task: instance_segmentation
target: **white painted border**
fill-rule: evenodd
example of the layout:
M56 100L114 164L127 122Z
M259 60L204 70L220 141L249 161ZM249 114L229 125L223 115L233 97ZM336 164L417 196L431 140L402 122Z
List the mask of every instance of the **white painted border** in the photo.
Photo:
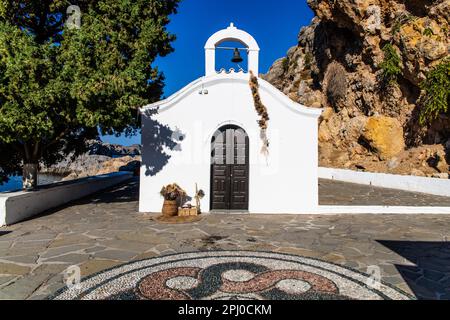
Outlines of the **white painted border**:
M339 181L364 185L370 185L376 187L387 188L428 194L440 196L450 197L450 179L442 179L408 176L395 175L378 173L360 172L348 170L328 168L319 168L319 178Z
M77 180L52 184L44 187L36 191L20 191L0 194L0 226L9 225L28 219L45 211L65 204L116 185L131 179L133 174L129 172L119 172L110 174L85 178Z
M342 205L342 206L319 205L315 211L306 211L295 213L284 213L280 215L326 215L324 216L338 215L370 215L374 214L381 215L450 215L450 207L419 207L397 206L346 206ZM260 213L256 214L236 212L238 213L224 211L222 212L212 212L202 213L205 215L250 215L248 216L257 215L279 215L276 213Z
M395 206L328 206L319 206L318 213L315 214L324 215L332 215L355 214L411 214L415 215L426 214L450 214L450 207L417 207Z
M248 88L249 74L242 72L236 72L232 70L229 72L224 72L205 77L203 77L192 82L182 89L172 95L166 99L147 105L140 109L140 113L144 114L148 111L155 111L159 114L163 113L179 103L189 95L202 89L210 87L217 84L228 83L238 83L245 84ZM260 90L265 92L275 99L282 105L291 111L299 115L310 117L317 119L322 115L324 109L309 108L293 101L280 91L264 79L258 78Z

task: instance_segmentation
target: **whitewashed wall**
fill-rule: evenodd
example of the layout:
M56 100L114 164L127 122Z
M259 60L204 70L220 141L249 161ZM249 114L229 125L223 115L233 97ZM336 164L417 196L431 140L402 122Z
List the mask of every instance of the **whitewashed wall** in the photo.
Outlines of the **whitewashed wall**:
M380 173L360 172L349 170L329 168L319 168L319 178L334 180L364 185L370 185L376 187L388 188L406 191L423 193L441 196L450 197L450 179L439 179L423 177L397 175Z
M68 203L114 186L131 179L134 174L127 172L120 172L110 174L90 177L72 181L55 183L41 188L35 191L21 191L5 193L0 194L0 226L9 225L28 219L45 211Z
M143 162L141 172L140 197L140 212L160 212L163 202L159 192L162 186L176 182L188 191L190 196L194 196L195 182L207 195L202 201L202 210L207 213L210 209L211 149L211 140L214 133L223 125L232 124L242 127L249 136L250 144L249 213L300 213L306 211L316 211L318 206L318 149L317 144L318 120L321 110L307 108L295 103L267 82L260 79L260 95L269 112L270 118L268 134L270 142L270 154L268 159L260 153L262 143L259 136L260 132L257 122L259 118L256 113L249 85L249 75L242 72L238 73L231 72L218 74L199 79L166 100L143 109L142 128ZM174 132L180 131L185 137L176 149L163 148L170 157L166 163L154 144L157 140L168 140L166 130L155 131L156 123L169 127ZM159 112L151 117L144 115L155 107L159 107ZM155 164L162 168L159 172L151 171ZM198 94L206 90L209 94Z

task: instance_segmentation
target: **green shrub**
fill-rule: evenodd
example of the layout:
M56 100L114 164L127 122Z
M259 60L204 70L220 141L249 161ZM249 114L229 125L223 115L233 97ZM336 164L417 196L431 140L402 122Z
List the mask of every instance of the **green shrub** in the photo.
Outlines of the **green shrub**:
M434 35L434 34L431 28L426 28L425 30L424 28L423 35L426 36L430 37Z
M384 61L379 65L382 70L382 78L385 83L392 84L397 82L398 76L402 74L401 61L400 57L392 44L388 43L383 47L384 57Z
M446 58L437 66L428 72L426 79L421 84L421 89L425 91L425 94L421 102L420 122L422 126L436 119L441 113L449 113L449 102L450 80L450 58Z
M290 64L290 60L289 57L285 57L284 59L283 57L282 66L284 71L287 72L289 69Z
M391 30L392 34L392 35L396 35L401 29L403 25L407 24L407 23L416 19L416 17L412 15L405 13L403 13L395 19L394 23Z
M309 52L307 52L304 57L305 68L308 69L310 69L312 65L313 59L313 57L311 53Z
M298 60L296 59L292 60L291 61L290 66L293 70L297 69L298 65Z

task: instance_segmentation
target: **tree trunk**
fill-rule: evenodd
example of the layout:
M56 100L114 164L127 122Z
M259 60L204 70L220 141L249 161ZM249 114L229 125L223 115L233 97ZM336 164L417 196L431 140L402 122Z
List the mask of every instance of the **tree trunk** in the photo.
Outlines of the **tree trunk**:
M29 164L24 164L23 169L23 175L22 179L23 183L23 189L30 190L30 189L34 189L37 187L38 183L38 164L36 163L27 163Z

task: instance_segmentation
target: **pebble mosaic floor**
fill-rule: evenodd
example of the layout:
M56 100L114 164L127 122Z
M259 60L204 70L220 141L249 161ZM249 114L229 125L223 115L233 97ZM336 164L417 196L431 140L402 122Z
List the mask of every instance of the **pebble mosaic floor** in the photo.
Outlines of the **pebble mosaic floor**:
M367 300L410 300L410 296L393 286L377 281L373 277L345 267L315 259L283 254L246 251L214 251L208 252L179 254L144 260L123 265L84 279L79 286L65 287L52 298L66 300L80 299L87 300L286 300L346 300L350 299Z

